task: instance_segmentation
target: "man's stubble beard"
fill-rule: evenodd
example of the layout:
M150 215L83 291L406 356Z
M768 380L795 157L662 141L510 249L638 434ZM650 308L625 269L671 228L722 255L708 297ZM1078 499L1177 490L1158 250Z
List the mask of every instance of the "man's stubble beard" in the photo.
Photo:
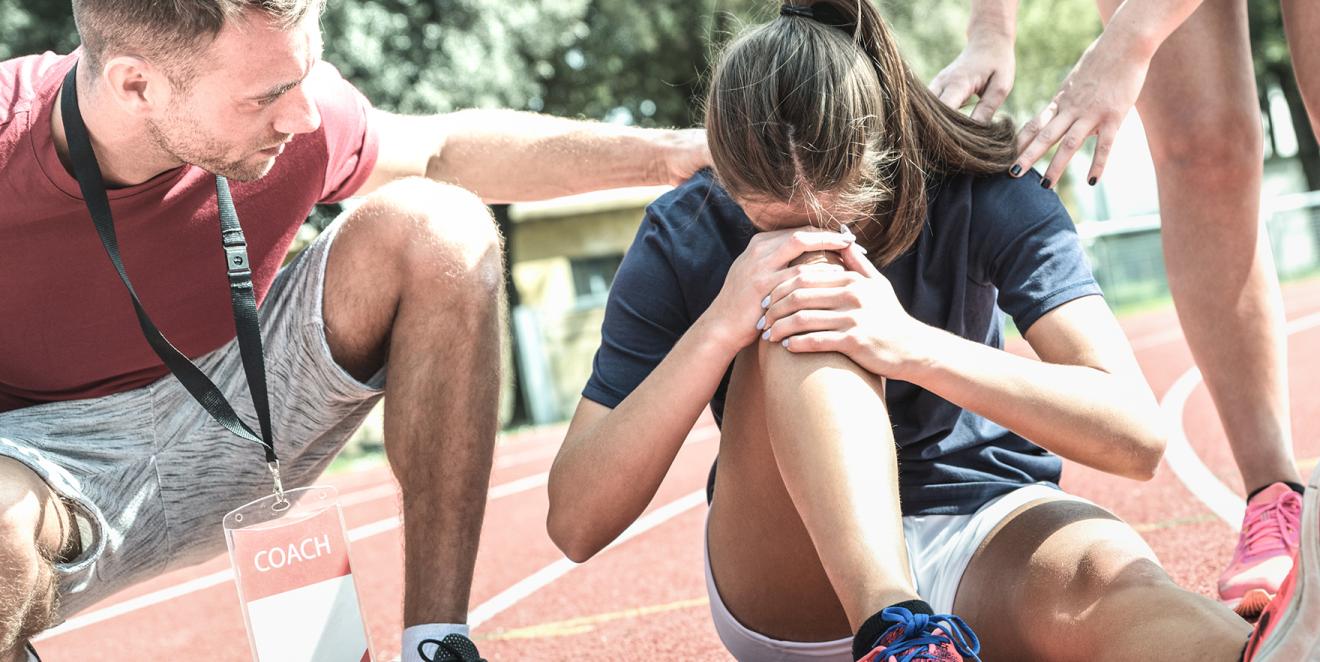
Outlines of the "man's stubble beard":
M171 133L160 123L153 121L148 123L149 133L156 147L177 161L197 167L230 180L240 182L256 181L268 173L273 165L273 159L265 159L254 165L251 160L255 154L249 155L246 161L230 162L214 155L225 153L224 146L218 141L208 136L194 142L175 140L170 137ZM191 130L181 127L180 135L185 135ZM197 135L197 131L193 128L190 133Z

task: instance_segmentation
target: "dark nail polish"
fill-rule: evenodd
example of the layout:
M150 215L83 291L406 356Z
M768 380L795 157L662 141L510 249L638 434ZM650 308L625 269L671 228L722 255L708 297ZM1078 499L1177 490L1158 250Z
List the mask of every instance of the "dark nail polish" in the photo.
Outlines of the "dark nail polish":
M1022 167L1018 164L1015 164L1010 168L1009 173L1010 175L1015 177L1019 175L1022 171Z
M1089 178L1088 183L1091 186L1095 186L1098 180L1096 177L1093 177Z
M1049 189L1051 186L1051 180L1048 178L1042 178L1040 184L1042 188Z

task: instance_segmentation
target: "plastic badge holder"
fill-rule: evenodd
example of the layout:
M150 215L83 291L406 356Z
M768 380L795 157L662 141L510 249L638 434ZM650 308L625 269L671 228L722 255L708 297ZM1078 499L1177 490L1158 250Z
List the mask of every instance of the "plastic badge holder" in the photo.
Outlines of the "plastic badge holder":
M257 662L370 662L375 659L359 603L357 587L351 571L349 548L337 492L333 487L311 487L285 491L283 500L274 494L249 503L227 514L223 522L253 657Z

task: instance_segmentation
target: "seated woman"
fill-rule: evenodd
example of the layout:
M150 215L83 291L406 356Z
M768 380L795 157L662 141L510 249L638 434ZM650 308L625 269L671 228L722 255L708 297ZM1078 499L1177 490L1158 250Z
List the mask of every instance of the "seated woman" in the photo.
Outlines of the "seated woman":
M550 476L549 534L571 559L584 561L603 548L642 513L707 402L723 427L706 534L708 589L716 630L738 660L959 660L983 654L994 660L1315 660L1320 597L1315 490L1307 495L1303 552L1295 575L1255 629L1215 600L1176 587L1137 532L1106 510L1058 489L1062 457L1139 480L1153 475L1164 448L1155 400L1088 267L1067 212L1038 179L1001 176L1014 159L1011 125L977 123L943 107L904 64L888 29L869 0L826 0L784 6L777 19L749 30L723 52L712 78L705 117L716 173L702 173L653 204L615 279L593 373ZM1011 317L1040 360L1005 353L998 304Z

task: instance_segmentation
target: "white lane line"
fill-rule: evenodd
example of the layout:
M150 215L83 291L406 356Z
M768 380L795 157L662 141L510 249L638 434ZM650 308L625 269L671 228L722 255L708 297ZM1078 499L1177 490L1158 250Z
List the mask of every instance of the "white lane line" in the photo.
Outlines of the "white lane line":
M470 612L468 621L471 627L475 628L559 579L580 565L566 558L561 558L536 572L478 606ZM606 551L666 522L691 509L705 503L705 489L701 488L654 510L638 519L615 540L602 551Z
M1175 381L1161 400L1161 406L1169 436L1164 460L1183 485L1234 531L1238 531L1246 508L1243 498L1227 486L1205 466L1189 443L1183 424L1183 416L1186 402L1202 380L1202 375L1196 367L1192 367ZM1313 313L1288 322L1284 328L1287 336L1320 326L1320 313Z
M227 569L147 594L98 610L68 619L64 624L40 634L34 641L46 640L130 613L142 610L165 602L232 581L234 577L232 569ZM548 471L492 487L488 493L488 499L493 500L534 489L547 484ZM351 543L398 528L401 523L397 515L351 529L347 534ZM718 438L719 432L714 425L699 427L685 444L707 442ZM380 492L374 498L385 496L384 486L355 491L342 499L356 498L355 504L365 501L367 496ZM620 536L611 547L641 532L634 529L664 509L662 508L642 517ZM545 581L545 586L564 574L565 570ZM505 610L512 602L490 613L488 617ZM492 600L478 607L491 609ZM469 623L473 623L474 615L469 615ZM697 493L704 499L704 489ZM390 495L396 491L391 484ZM566 559L560 561L574 565ZM652 527L662 522L655 522Z
M1245 510L1243 499L1216 477L1200 459L1190 445L1183 424L1183 412L1187 401L1202 379L1199 369L1193 368L1178 378L1166 393L1160 405L1165 417L1168 441L1164 457L1164 461L1184 485L1216 515L1236 531L1240 526Z
M339 502L341 506L345 508L384 498L397 496L400 492L397 486L391 479L388 483L372 488L363 489L348 493L340 496Z
M65 623L42 634L36 640L45 640L169 601L180 597L232 581L234 577L232 569L227 569L147 594L98 610L68 619ZM490 501L535 489L546 484L548 473L542 473L492 487L487 495ZM402 524L399 517L393 516L351 529L347 534L351 543L396 529Z

